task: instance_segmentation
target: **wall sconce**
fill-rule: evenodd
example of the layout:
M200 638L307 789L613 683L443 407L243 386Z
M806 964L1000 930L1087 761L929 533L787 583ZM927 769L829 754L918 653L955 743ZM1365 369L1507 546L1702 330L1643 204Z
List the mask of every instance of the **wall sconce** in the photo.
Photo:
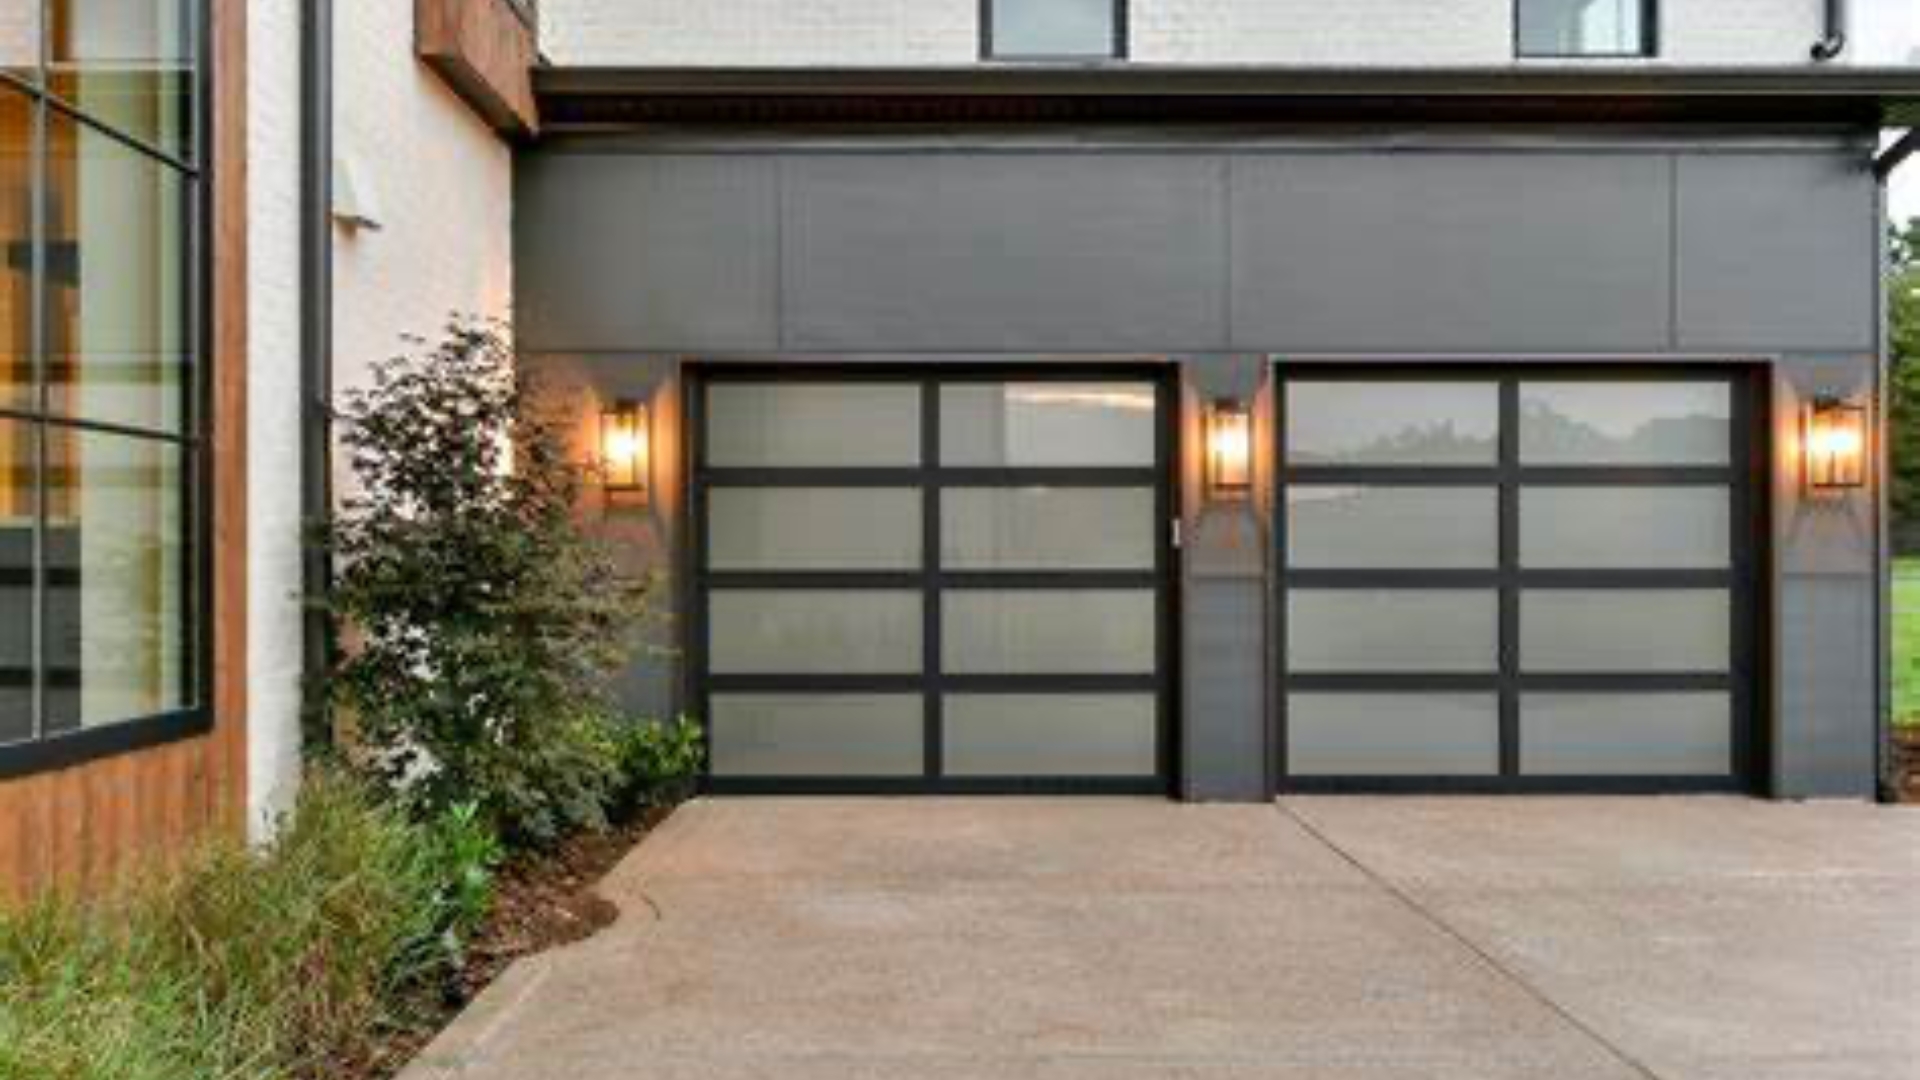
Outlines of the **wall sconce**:
M1805 432L1806 478L1808 486L1816 492L1861 488L1866 485L1867 411L1863 405L1828 397L1815 399L1808 413Z
M630 400L620 400L600 410L600 450L603 487L609 496L628 496L644 502L649 489L651 453L649 413L646 405Z
M1206 419L1207 461L1207 483L1209 494L1215 499L1240 499L1250 494L1252 483L1252 439L1250 410L1242 401L1228 399L1214 402L1208 408Z

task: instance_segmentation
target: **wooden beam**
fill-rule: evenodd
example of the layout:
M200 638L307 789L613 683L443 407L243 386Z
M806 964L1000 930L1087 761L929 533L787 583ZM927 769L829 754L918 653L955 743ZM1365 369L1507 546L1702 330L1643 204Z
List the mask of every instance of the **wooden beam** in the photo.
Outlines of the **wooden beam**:
M416 53L482 118L504 137L517 138L532 136L539 126L532 82L532 71L539 61L537 32L531 14L512 0L415 0Z

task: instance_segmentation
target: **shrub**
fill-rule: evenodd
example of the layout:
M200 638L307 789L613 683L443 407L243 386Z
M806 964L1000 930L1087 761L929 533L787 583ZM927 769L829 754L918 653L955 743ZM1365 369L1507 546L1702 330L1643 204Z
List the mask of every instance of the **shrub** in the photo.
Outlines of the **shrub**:
M489 324L456 320L437 347L379 365L371 389L349 394L340 417L343 438L362 491L346 501L329 539L341 568L331 603L353 645L331 676L333 698L350 716L356 763L432 815L471 801L484 819L513 843L545 844L581 827L598 826L617 779L614 749L605 734L608 675L625 657L646 611L647 584L620 574L609 554L575 527L580 477L565 457L565 420L517 365L499 331Z
M614 728L621 780L621 808L628 811L675 804L690 795L705 759L704 733L698 723L684 716L671 722L647 721L619 724Z

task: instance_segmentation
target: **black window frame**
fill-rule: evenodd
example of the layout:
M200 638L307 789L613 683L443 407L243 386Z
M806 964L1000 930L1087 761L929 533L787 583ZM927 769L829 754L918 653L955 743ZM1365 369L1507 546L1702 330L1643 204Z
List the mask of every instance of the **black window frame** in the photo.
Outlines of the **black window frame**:
M1013 64L1097 64L1126 61L1129 57L1130 39L1130 0L1109 0L1113 10L1113 29L1109 52L1102 54L1090 53L1043 54L1033 53L1002 53L995 50L993 9L997 0L979 0L979 57L982 61Z
M182 6L194 52L189 85L191 136L178 154L92 116L57 92L50 73L44 4L38 57L30 79L0 69L0 86L23 95L33 111L31 277L33 407L0 406L0 419L30 425L34 433L34 551L31 643L34 710L32 735L22 741L0 742L0 781L65 769L205 734L214 726L213 584L214 382L212 367L212 268L214 75L213 0L193 0ZM183 679L188 705L151 714L130 716L58 733L47 732L45 696L49 662L44 595L50 574L45 552L48 432L50 428L139 439L174 446L182 456L182 559L187 588L183 601L186 636ZM47 148L54 115L175 172L189 188L185 199L183 287L188 291L185 359L188 365L179 431L169 432L58 413L47 405Z
M1639 51L1543 52L1529 52L1525 45L1522 20L1524 10L1532 0L1513 0L1512 15L1512 46L1515 59L1521 61L1537 60L1552 61L1621 61L1658 59L1661 47L1660 18L1662 10L1660 0L1639 0L1641 12Z

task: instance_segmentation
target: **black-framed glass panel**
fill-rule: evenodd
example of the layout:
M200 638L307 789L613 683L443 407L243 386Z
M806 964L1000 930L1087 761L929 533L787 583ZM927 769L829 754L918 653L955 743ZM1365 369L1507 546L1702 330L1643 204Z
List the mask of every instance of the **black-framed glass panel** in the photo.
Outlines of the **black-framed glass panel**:
M1417 693L1328 693L1298 692L1287 695L1286 707L1289 729L1289 767L1295 776L1360 776L1491 777L1500 770L1500 705L1497 693L1428 691Z
M716 693L710 697L711 771L716 777L816 777L822 775L856 777L915 777L921 774L924 760L925 702L919 693L791 692Z
M1604 380L1584 380L1572 382L1523 382L1520 388L1520 460L1525 465L1624 466L1727 466L1731 454L1732 387L1718 382L1643 382Z
M198 29L196 0L45 0L46 71L49 88L59 99L93 121L178 160L193 159Z
M37 427L31 423L0 418L0 745L31 740L37 733L35 702L37 642L36 616L39 592L36 552Z
M1540 58L1619 57L1650 56L1654 50L1654 0L1516 0L1516 39L1519 56Z
M43 11L40 0L16 0L0 7L0 74L32 84L38 84L40 80L43 40Z
M1300 484L1288 486L1283 527L1289 535L1287 550L1289 566L1296 569L1420 568L1425 569L1493 569L1499 563L1498 489L1492 485L1439 487L1390 484Z
M1483 379L1436 381L1384 380L1375 382L1302 380L1289 385L1283 425L1287 435L1291 463L1298 465L1454 466L1494 464L1498 457L1499 405L1497 384Z
M35 155L36 105L23 90L0 81L0 408L28 410L35 408L34 349L34 319Z
M1158 407L1153 385L1125 382L1024 381L946 385L940 390L940 464L951 467L1151 467L1156 460Z
M1125 54L1125 0L983 0L983 52L989 59L1108 59Z

